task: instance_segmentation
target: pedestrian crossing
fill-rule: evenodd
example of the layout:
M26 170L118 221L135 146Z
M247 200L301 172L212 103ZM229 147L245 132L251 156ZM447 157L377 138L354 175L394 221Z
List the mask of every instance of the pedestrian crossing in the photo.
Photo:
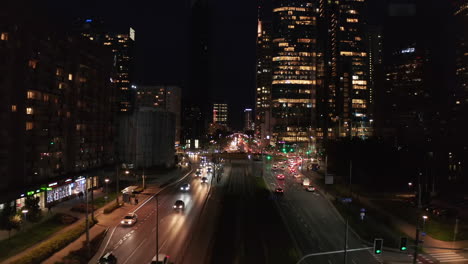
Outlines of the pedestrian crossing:
M440 263L468 263L468 259L467 259L461 255L454 252L439 252L435 253L430 253L429 255L434 258Z

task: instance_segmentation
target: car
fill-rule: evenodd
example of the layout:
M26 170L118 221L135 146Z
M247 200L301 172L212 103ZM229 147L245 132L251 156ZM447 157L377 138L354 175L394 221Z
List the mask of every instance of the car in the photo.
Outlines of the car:
M169 262L169 256L165 254L159 253L157 257L156 258L156 254L152 259L151 264L168 264Z
M185 206L185 204L182 200L178 200L174 203L173 208L176 210L184 210Z
M208 167L207 170L208 173L212 172L212 168L210 167Z
M195 176L200 177L202 173L199 171L198 170L195 174Z
M310 184L310 179L306 178L304 178L303 182L303 186L309 186Z
M272 168L272 170L277 170L279 168L275 165L273 165Z
M183 184L180 188L180 190L185 191L189 191L190 189L190 184L188 183Z
M104 255L98 260L98 264L116 264L117 262L117 258L110 252L109 252Z
M137 215L134 213L129 213L121 220L121 224L124 225L129 226L134 225L137 221Z
M275 193L278 194L284 194L284 190L282 188L278 187L275 189Z
M277 179L282 180L286 179L285 178L284 174L279 174L275 177L277 177Z
M208 182L208 178L206 177L202 177L201 180L202 183L207 183Z
M316 190L316 188L312 186L309 185L306 189L306 191L311 192L315 192Z

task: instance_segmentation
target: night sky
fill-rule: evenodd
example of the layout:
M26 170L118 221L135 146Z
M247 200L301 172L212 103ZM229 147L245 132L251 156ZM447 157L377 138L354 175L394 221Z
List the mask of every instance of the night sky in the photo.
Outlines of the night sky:
M190 13L190 0L147 1L143 0L87 0L73 1L46 0L47 8L50 12L50 17L60 16L60 20L71 20L77 17L99 17L103 19L108 27L116 30L126 32L131 25L136 31L136 84L177 84L183 87L184 94L188 94L190 35L189 29ZM254 108L255 78L255 63L257 8L258 2L254 0L238 0L234 1L216 0L205 0L210 2L213 16L211 21L212 43L211 49L212 59L208 74L214 88L211 96L217 101L223 101L229 104L230 123L236 129L242 129L243 108ZM368 23L373 24L380 24L384 23L387 2L397 0L368 0ZM384 45L390 44L394 39L386 38ZM437 2L440 0L431 0L427 3ZM271 0L261 0L266 3Z
M177 84L188 90L189 53L190 37L189 31L190 5L188 0L151 1L139 0L134 1L114 0L86 0L74 1L73 6L69 1L47 0L47 8L51 13L59 16L61 20L69 20L76 17L101 17L110 28L126 32L131 25L136 31L136 84ZM216 87L213 96L216 100L228 102L229 106L231 125L238 130L242 127L242 109L254 107L255 75L255 63L257 8L256 0L239 0L237 1L212 1L213 15L213 44L212 48L213 62L209 74Z

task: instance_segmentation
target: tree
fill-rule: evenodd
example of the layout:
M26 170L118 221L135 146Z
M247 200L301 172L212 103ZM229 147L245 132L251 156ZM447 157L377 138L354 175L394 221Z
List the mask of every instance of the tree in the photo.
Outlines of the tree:
M15 217L15 208L10 204L12 203L6 203L3 210L0 213L0 229L7 230L9 231L9 238L12 229L19 229L21 221L18 222L16 218Z
M28 210L27 216L30 221L34 222L38 221L41 217L41 210L39 206L39 201L41 200L37 197L27 197L25 201L25 206L21 209L24 210Z

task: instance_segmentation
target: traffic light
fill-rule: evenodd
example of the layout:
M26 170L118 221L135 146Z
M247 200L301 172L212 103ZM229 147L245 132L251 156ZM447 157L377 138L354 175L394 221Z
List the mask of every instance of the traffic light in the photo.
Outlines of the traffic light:
M295 150L292 148L290 148L290 152L293 152Z
M383 239L374 239L374 254L376 254L377 255L382 253L383 245Z
M407 249L407 244L408 238L406 237L401 237L400 240L400 251L406 251Z
M286 148L282 148L282 152L285 153L286 153Z
M271 156L269 154L267 157L267 160L271 160Z

